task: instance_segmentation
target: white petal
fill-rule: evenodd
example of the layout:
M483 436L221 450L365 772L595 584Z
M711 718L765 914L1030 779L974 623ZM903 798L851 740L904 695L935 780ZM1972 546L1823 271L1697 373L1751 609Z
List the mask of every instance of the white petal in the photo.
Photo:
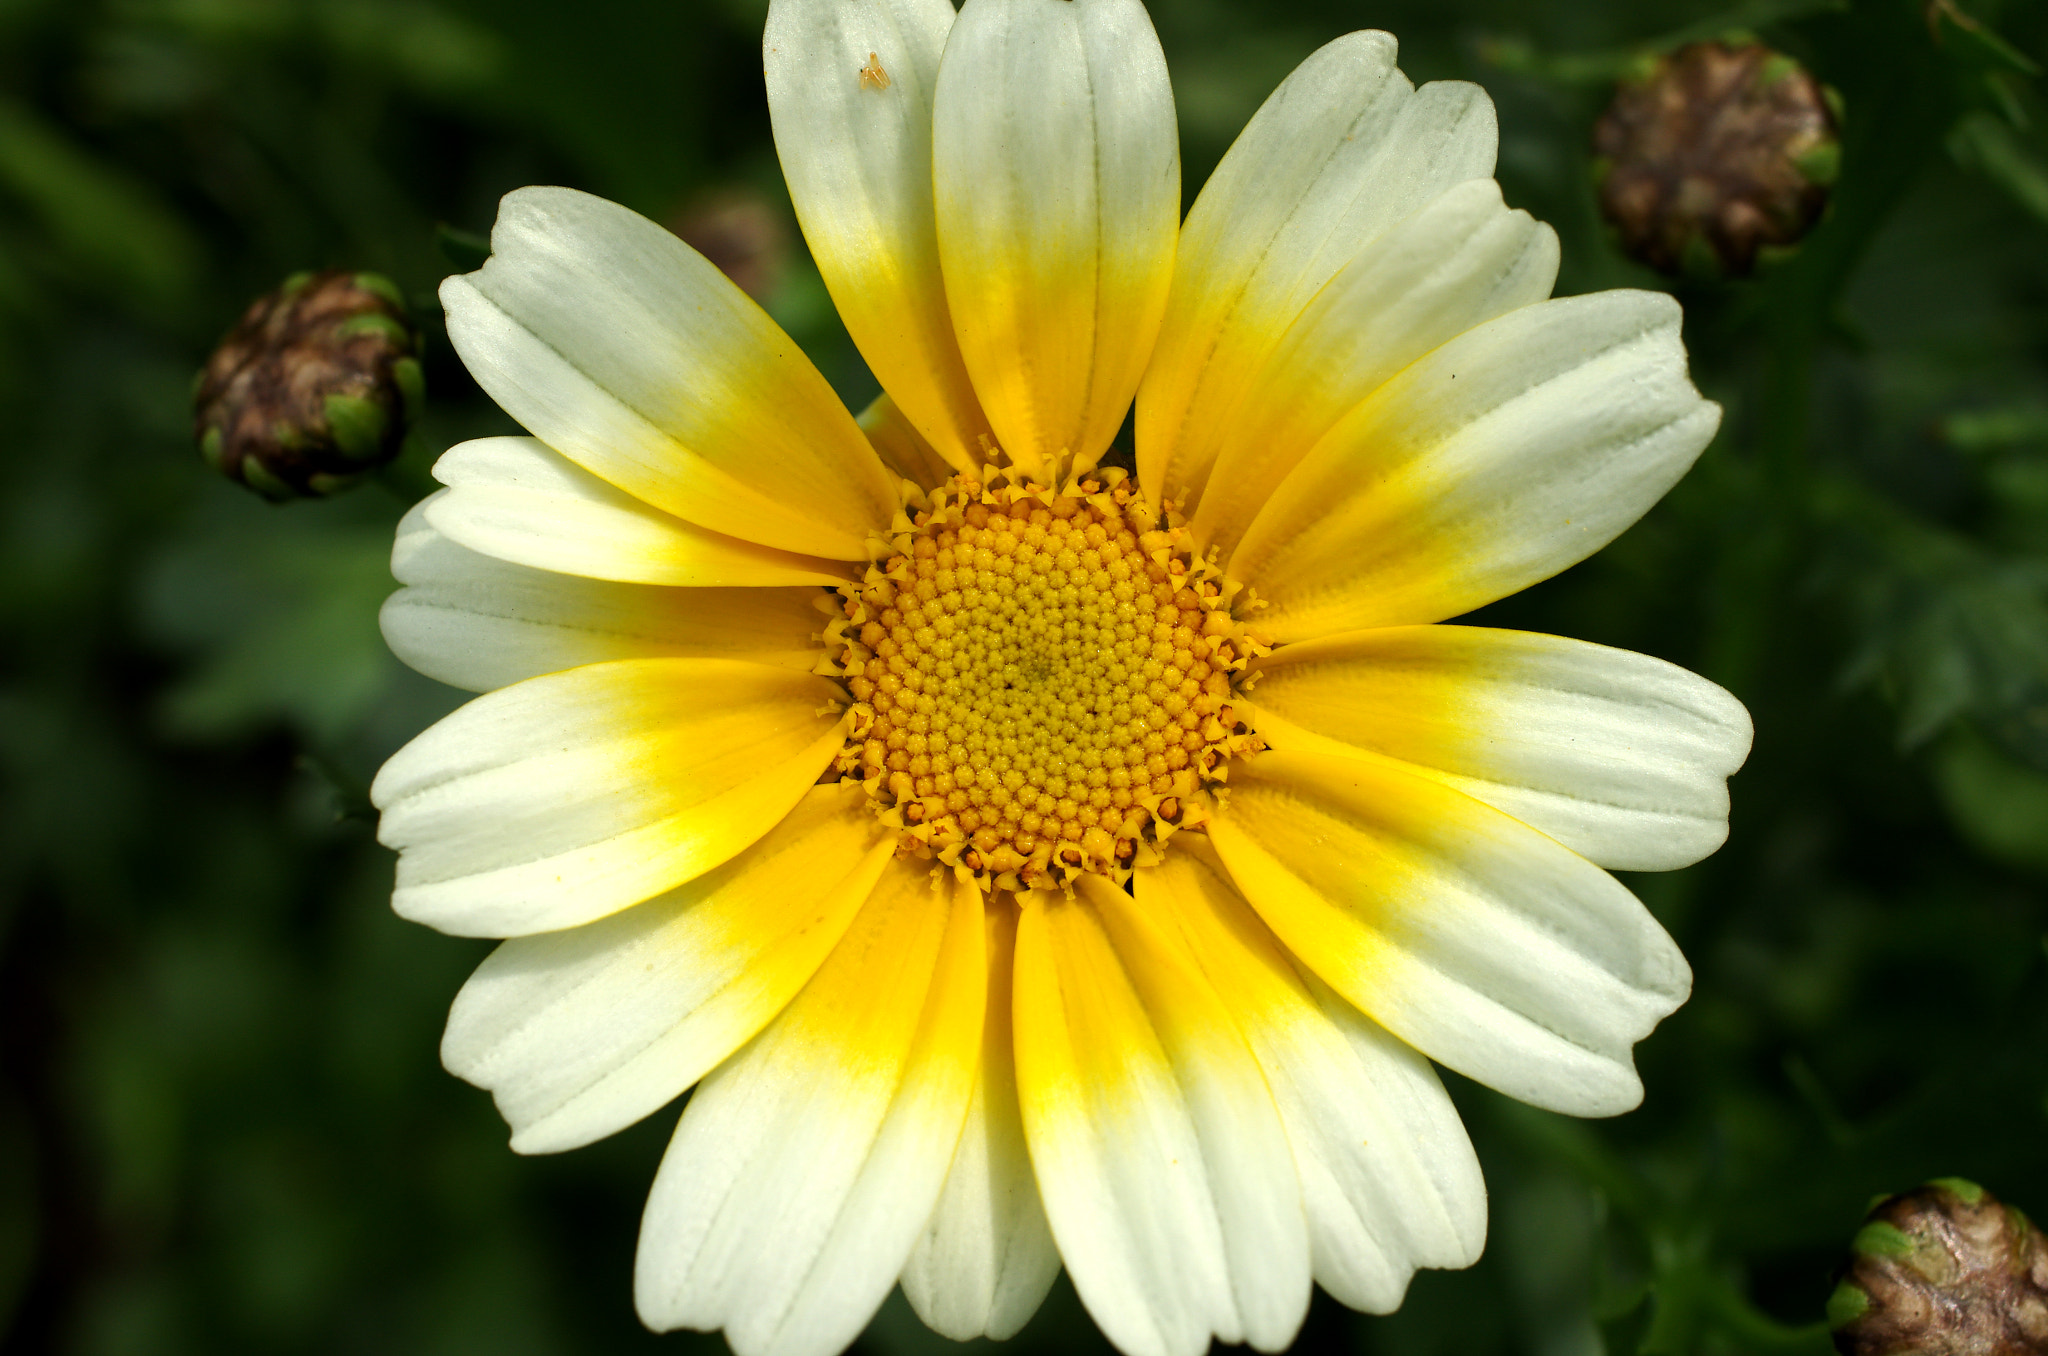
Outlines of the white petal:
M731 658L812 671L822 654L818 639L824 620L815 605L815 588L681 589L615 583L515 565L459 546L431 526L425 514L432 497L411 509L397 528L392 571L405 586L386 600L379 616L384 636L398 658L431 678L474 691L487 691L545 673L616 659L665 656Z
M589 471L657 507L717 532L788 550L847 560L865 560L868 534L886 528L898 506L897 489L826 382L792 341L718 269L664 228L618 205L570 189L535 186L505 196L492 235L493 254L481 271L444 280L441 290L451 342L483 389L527 430Z
M1486 1201L1479 1165L1456 1111L1426 1059L1331 993L1321 982L1298 971L1234 886L1214 853L1194 834L1176 842L1160 867L1140 870L1134 879L1137 907L1172 922L1243 1031L1273 1091L1300 1172L1313 1246L1315 1279L1344 1304L1374 1313L1393 1312L1417 1267L1463 1267L1478 1259L1485 1237Z
M1275 1351L1290 1343L1305 1313L1311 1283L1307 1228L1290 1148L1265 1081L1222 1002L1158 921L1131 907L1130 897L1098 876L1083 877L1075 899L1043 891L1026 897L1018 939L1015 1008L1019 1094L1027 1139L1053 1233L1083 1301L1110 1340L1130 1356L1198 1356L1215 1337Z
M1610 875L1528 826L1390 760L1362 753L1342 758L1275 749L1233 770L1227 808L1208 824L1212 841L1239 889L1296 957L1376 1022L1439 1062L1520 1100L1573 1115L1616 1115L1642 1100L1630 1048L1685 1000L1691 975L1675 944L1639 902Z
M984 458L980 436L988 432L955 340L939 264L932 186L932 106L940 59L955 16L950 0L771 0L763 41L766 81L777 149L803 233L841 317L874 374L917 430L957 470L974 471Z
M940 259L959 345L984 411L1004 449L1021 465L1041 475L1064 450L1088 460L1106 449L1126 413L1158 330L1169 284L1180 205L1178 140L1165 64L1149 19L1138 0L967 0L949 38L935 96L933 161Z
M1718 427L1719 407L1702 399L1687 378L1678 304L1664 293L1614 291L1538 303L1500 317L1439 348L1384 385L1326 435L1267 501L1226 566L1268 602L1257 623L1274 641L1295 641L1344 630L1442 620L1520 590L1587 557L1641 517L1688 469Z
M1742 705L1723 689L1677 666L1643 655L1546 635L1443 625L1353 632L1283 647L1258 664L1261 676L1250 692L1255 724L1269 742L1285 748L1362 749L1397 759L1531 825L1604 867L1636 870L1669 870L1701 859L1720 846L1727 834L1727 778L1748 755L1752 725Z
M1460 181L1492 176L1498 134L1491 101L1474 85L1444 81L1415 90L1395 67L1395 40L1385 33L1363 32L1340 37L1313 54L1268 98L1206 183L1182 230L1175 282L1157 353L1137 399L1138 477L1151 495L1179 498L1192 511L1211 470L1221 415L1234 407L1266 355L1318 291L1371 240Z
M835 1356L856 1337L890 1290L939 1195L970 1101L986 992L986 964L979 890L963 878L933 881L928 863L895 859L839 945L788 1010L743 1052L707 1078L686 1109L647 1202L636 1265L635 1298L642 1320L655 1330L722 1327L738 1356Z
M458 544L491 557L546 570L622 582L695 586L833 585L858 576L847 564L787 552L715 533L655 508L623 492L532 438L501 437L469 441L450 449L437 462L433 472L450 490L431 497L423 511L434 528Z
M1419 357L1481 323L1548 297L1558 266L1557 235L1526 213L1508 210L1494 181L1478 178L1460 183L1370 243L1319 292L1269 354L1220 434L1214 476L1220 492L1204 497L1192 524L1199 543L1228 554L1274 488L1328 430L1369 394Z
M825 678L739 661L665 658L617 661L535 678L475 699L417 737L385 763L370 791L382 814L379 840L401 852L392 907L402 916L462 935L513 936L579 925L639 902L718 866L760 837L795 806L844 740L843 693Z
M873 888L894 846L857 783L814 787L780 824L731 862L675 890L583 927L509 940L482 963L455 1000L441 1047L449 1071L492 1092L519 1152L542 1153L577 1147L628 1126L680 1094L762 1029L813 975Z
M1008 895L992 898L987 908L989 986L980 1065L964 1131L935 1210L900 1279L908 1301L927 1325L946 1337L962 1341L984 1336L1001 1340L1016 1334L1037 1310L1060 1270L1060 1259L1045 1218L1023 1134L1016 1089L1011 1014L1016 906Z

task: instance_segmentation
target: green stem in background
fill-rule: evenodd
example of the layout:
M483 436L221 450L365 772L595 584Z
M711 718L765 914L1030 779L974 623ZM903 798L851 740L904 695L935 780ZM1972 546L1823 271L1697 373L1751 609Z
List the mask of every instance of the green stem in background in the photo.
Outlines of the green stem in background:
M1811 1356L1831 1356L1835 1349L1828 1325L1824 1320L1796 1326L1781 1323L1758 1310L1733 1285L1724 1283L1712 1289L1709 1296L1712 1318L1720 1330L1738 1339L1741 1349L1756 1351L1777 1351L1789 1353L1807 1353Z
M1711 1227L1697 1222L1697 1210L1655 1187L1589 1124L1501 1099L1494 1103L1496 1124L1544 1159L1562 1165L1602 1199L1646 1244L1650 1264L1648 1281L1599 1305L1609 1320L1624 1319L1650 1305L1633 1349L1645 1356L1689 1356L1704 1349L1701 1339L1712 1333L1732 1340L1735 1350L1786 1353L1790 1356L1822 1356L1833 1349L1826 1322L1788 1326L1757 1309L1744 1293L1738 1272L1716 1260Z
M1705 664L1709 674L1738 692L1758 692L1779 645L1796 587L1810 572L1815 528L1813 441L1817 375L1827 344L1855 338L1841 311L1843 298L1872 242L1942 151L1948 129L1961 111L1953 74L1912 5L1863 0L1851 11L1822 13L1790 26L1816 54L1815 71L1844 93L1843 161L1829 215L1792 258L1737 296L1712 327L1714 344L1762 355L1753 408L1737 418L1748 438L1750 512L1741 519L1747 548L1727 553Z
M1712 1263L1710 1237L1702 1230L1683 1235L1660 1231L1652 1236L1651 1245L1655 1276L1649 1291L1654 1306L1648 1324L1636 1349L1643 1356L1692 1356L1706 1348L1702 1339L1712 1333L1734 1339L1733 1348L1747 1352L1779 1352L1820 1356L1834 1349L1826 1322L1794 1326L1781 1323L1756 1309L1742 1293L1735 1277Z

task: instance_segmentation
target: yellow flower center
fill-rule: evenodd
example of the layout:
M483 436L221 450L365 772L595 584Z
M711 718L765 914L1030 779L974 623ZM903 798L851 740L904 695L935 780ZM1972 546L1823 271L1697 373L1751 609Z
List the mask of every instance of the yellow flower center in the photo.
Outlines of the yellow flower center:
M854 731L837 767L865 781L881 813L903 831L905 848L965 866L988 884L1013 889L1055 885L1084 870L1121 878L1193 818L1188 798L1257 746L1232 706L1233 679L1252 651L1227 612L1216 571L1192 559L1182 539L1118 472L1084 476L1062 490L956 478L930 495L905 530L880 543L864 584L844 588L846 621L835 632L848 685L858 702Z

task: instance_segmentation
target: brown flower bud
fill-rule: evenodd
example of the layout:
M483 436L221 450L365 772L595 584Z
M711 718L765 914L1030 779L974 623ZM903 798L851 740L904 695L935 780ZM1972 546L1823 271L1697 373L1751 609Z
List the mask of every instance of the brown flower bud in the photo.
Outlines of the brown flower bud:
M1876 1203L1852 1243L1852 1256L1827 1307L1837 1351L1854 1356L2048 1356L2048 1239L2020 1212L1969 1181L1950 1177Z
M1657 59L1637 78L1623 82L1594 128L1600 207L1629 255L1667 274L1747 275L1763 252L1794 247L1822 216L1840 162L1835 97L1792 59L1755 43L1701 42Z
M296 275L251 305L201 370L195 390L195 433L202 455L215 469L272 500L330 495L397 455L424 396L417 332L410 323L402 296L389 281L374 273L329 272Z
M738 286L759 302L774 293L787 268L790 238L782 217L766 197L751 189L735 187L701 198L676 215L670 222L673 231L728 276Z

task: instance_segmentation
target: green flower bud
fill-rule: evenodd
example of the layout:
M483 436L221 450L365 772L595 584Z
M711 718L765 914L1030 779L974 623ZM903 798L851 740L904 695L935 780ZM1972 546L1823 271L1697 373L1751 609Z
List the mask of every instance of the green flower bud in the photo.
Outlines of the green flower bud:
M1623 82L1593 130L1600 208L1627 254L1669 275L1741 276L1795 246L1821 218L1839 167L1837 99L1793 59L1746 41L1693 43L1655 60Z
M255 301L209 359L195 386L195 436L206 464L272 500L329 496L396 456L424 400L418 338L396 286L375 273L294 273L278 290Z
M1961 1179L1946 1178L1876 1203L1851 1242L1851 1256L1826 1307L1837 1350L1847 1356L2048 1356L2048 1240L2017 1209L2000 1203L1981 1187Z

